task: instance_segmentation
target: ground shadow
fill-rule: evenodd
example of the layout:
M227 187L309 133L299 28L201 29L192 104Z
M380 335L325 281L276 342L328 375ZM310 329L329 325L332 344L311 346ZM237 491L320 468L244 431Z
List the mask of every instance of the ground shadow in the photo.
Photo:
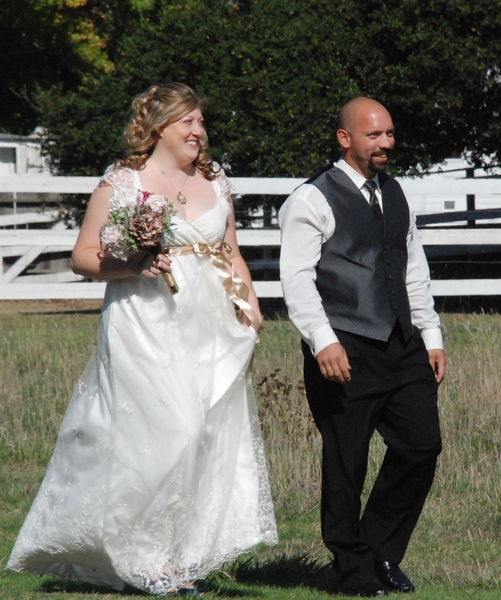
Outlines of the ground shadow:
M80 310L76 309L66 310L42 311L37 312L29 311L24 312L22 311L18 314L29 315L86 315L97 314L97 315L101 313L101 309L84 309Z
M101 595L108 598L112 596L137 598L146 597L152 598L152 595L128 585L121 591L112 589L108 587L102 587L74 580L68 580L50 579L45 581L37 588L37 592L49 594L72 593L77 593L83 595ZM200 583L198 588L204 591L204 598L210 599L219 597L232 598L247 597L251 596L259 597L262 595L259 591L234 582L227 581L222 583L208 581ZM185 597L195 599L195 596L189 595Z
M298 587L313 588L322 591L332 592L332 564L321 563L306 553L294 556L281 555L267 561L262 562L254 557L247 559L238 559L232 569L231 574L236 581L247 584L262 585L285 588L294 588Z
M49 594L68 593L114 595L126 596L145 597L150 596L145 592L143 592L130 586L125 586L124 590L120 591L105 587L97 586L93 584L72 580L49 579L43 582L39 587L37 591Z
M30 311L22 312L22 311L18 314L22 315L71 315L97 315L101 314L101 308L88 308L84 310L58 310L34 312Z
M307 554L293 556L281 555L265 561L261 561L254 556L244 559L238 559L231 567L229 574L216 571L210 574L204 582L200 582L198 587L206 592L205 597L209 599L218 597L235 598L253 596L257 598L263 595L253 586L264 586L278 588L308 588L332 593L332 582L331 578L332 568L330 564L322 564ZM48 579L39 586L38 591L49 594L54 593L61 593L100 594L110 596L150 597L149 594L127 585L123 591L118 591L81 582L69 580Z

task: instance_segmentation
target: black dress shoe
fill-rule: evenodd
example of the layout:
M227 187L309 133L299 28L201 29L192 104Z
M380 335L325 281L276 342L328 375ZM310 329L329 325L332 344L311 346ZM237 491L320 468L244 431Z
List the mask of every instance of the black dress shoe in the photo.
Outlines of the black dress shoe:
M415 591L415 587L406 575L401 570L398 565L393 564L387 561L382 562L377 562L375 565L376 574L381 581L386 586L391 590L406 593L410 593Z
M345 596L356 597L381 597L389 594L390 592L385 586L378 582L370 581L363 584L352 586L338 590L338 594Z

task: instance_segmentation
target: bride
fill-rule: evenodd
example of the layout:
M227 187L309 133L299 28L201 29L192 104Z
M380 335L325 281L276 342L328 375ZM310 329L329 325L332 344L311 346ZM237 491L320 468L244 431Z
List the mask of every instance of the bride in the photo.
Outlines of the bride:
M258 328L263 321L248 270L239 252L229 185L222 169L208 155L203 116L204 102L188 87L177 82L160 87L152 87L133 101L133 117L125 132L127 157L109 168L92 195L73 254L73 271L91 279L108 280L95 350L81 376L67 410L47 473L18 537L7 566L9 570L54 574L121 589L127 584L159 596L194 592L194 580L202 579L212 570L261 542L272 545L277 539L265 459L249 371ZM170 255L135 252L122 261L101 246L100 233L111 207L124 206L145 191L170 199L176 211L170 231L163 235L162 246L170 248ZM162 274L172 272L180 291L172 296ZM238 319L230 296L245 310L243 321Z

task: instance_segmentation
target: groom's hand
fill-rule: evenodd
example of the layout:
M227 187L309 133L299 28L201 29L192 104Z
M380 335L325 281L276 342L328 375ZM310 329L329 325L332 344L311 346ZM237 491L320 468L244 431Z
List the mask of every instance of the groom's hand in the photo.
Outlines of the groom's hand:
M447 362L446 357L444 350L440 349L431 349L427 352L429 353L429 362L432 367L435 374L436 381L440 384L443 380L445 376L446 370L446 366Z
M316 358L322 375L328 380L343 383L351 380L350 369L351 369L347 355L342 345L338 341L325 347L317 354Z

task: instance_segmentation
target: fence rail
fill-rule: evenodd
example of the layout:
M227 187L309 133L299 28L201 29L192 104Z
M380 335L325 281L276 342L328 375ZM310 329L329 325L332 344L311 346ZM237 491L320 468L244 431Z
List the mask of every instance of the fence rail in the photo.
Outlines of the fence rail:
M106 283L98 282L86 282L68 270L54 273L36 274L24 274L27 267L42 254L68 252L74 247L78 230L52 229L0 229L0 258L2 265L0 272L0 300L35 299L102 298ZM451 246L465 248L472 252L479 248L487 248L494 252L501 252L501 227L483 228L470 227L478 220L497 219L501 218L501 180L493 178L452 180L430 179L399 179L410 199L418 203L425 197L449 198L454 197L468 199L468 207L472 206L471 197L482 198L489 203L490 210L457 211L442 215L420 215L419 220L421 225L460 221L467 221L469 228L453 227L446 228L432 227L421 229L420 233L425 247L440 247ZM99 181L97 177L60 177L11 175L0 177L0 193L27 193L46 194L91 193ZM432 293L437 296L480 296L501 295L501 279L465 279L461 280L432 280ZM231 178L235 194L288 195L305 180L298 178ZM242 229L237 232L239 244L243 246L277 247L281 243L278 229ZM57 216L56 210L0 216L0 227L52 222ZM259 298L281 298L282 292L279 281L256 281L255 285ZM3 269L4 258L17 260Z
M496 177L453 179L438 179L437 178L397 178L408 194L417 195L444 196L493 195L498 197L498 204L501 205L501 178ZM74 194L91 194L99 182L99 177L54 177L43 175L8 175L0 177L0 193ZM287 195L307 179L303 178L242 178L234 177L230 178L235 194Z

